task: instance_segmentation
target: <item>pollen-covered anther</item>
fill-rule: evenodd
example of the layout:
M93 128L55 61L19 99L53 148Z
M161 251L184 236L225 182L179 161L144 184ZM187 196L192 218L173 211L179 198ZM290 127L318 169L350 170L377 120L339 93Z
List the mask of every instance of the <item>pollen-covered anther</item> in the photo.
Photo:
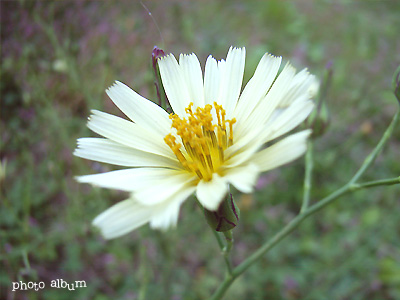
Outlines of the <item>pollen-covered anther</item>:
M236 122L236 119L234 118L231 120L227 120L227 121L229 124L230 135L229 136L228 147L233 145L233 124L237 123Z
M167 135L164 139L166 143L174 153L184 169L197 175L201 179L209 182L212 178L214 173L218 173L224 162L224 150L233 144L233 125L236 121L235 119L229 120L225 120L226 113L222 106L214 102L214 106L208 104L203 108L198 107L193 112L193 102L184 110L188 116L187 119L181 118L175 114L171 114L172 126L176 131L176 135L180 137L182 144L177 142L177 138L172 133ZM213 119L212 109L215 108L215 114L217 120ZM226 124L229 124L229 132L228 134Z

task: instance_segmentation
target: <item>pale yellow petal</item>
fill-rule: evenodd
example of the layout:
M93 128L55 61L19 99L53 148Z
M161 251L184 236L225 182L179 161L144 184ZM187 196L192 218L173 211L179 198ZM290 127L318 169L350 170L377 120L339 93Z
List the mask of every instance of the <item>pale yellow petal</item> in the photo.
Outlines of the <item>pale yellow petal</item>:
M280 141L273 145L255 154L251 161L259 167L262 172L270 170L291 162L296 159L303 155L307 147L306 142L308 137L311 133L311 130L305 130L298 133L289 136Z
M113 115L98 111L93 110L87 125L91 130L107 138L123 145L143 151L168 157L174 160L174 154L164 141L163 137L145 129L134 123Z
M244 193L251 193L256 183L259 173L259 168L254 164L251 163L246 165L234 168L227 169L224 178L235 187L235 188Z
M211 181L206 181L202 180L198 183L197 188L196 194L199 201L205 208L212 211L216 210L221 202L228 191L228 185L226 181L217 174L215 172Z
M171 121L169 118L169 114L156 104L141 96L124 84L118 81L105 91L117 107L134 122L152 133L160 135L163 137L170 132L171 125Z
M134 199L129 199L118 203L103 212L94 219L92 223L95 227L99 228L104 238L109 239L115 238L123 235L149 222L152 215L152 207L145 206L138 204Z
M191 101L189 95L186 84L183 72L181 67L178 63L173 55L171 54L165 56L158 59L158 63L161 77L164 89L174 112L182 117L186 117L185 109Z
M77 148L73 154L79 157L100 162L129 167L165 167L178 169L181 168L179 162L175 159L143 151L117 143L111 140L102 138L81 138L77 140L78 144Z

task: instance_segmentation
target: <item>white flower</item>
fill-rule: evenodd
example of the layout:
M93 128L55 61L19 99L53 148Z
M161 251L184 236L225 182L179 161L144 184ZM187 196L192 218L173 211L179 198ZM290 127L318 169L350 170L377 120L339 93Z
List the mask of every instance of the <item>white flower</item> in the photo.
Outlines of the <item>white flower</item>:
M203 80L201 66L195 54L180 55L179 64L172 54L162 57L158 62L163 85L174 114L170 115L156 104L142 97L122 83L117 82L107 90L107 94L119 109L128 117L130 121L99 111L92 111L87 127L105 138L80 138L74 154L79 157L131 168L98 174L77 177L78 181L103 187L131 192L130 198L115 205L95 218L93 224L100 228L105 238L118 237L148 222L152 228L165 229L177 224L180 205L194 192L200 202L207 210L216 210L228 191L229 183L243 193L251 193L259 174L295 160L305 152L307 139L311 131L305 130L285 137L276 142L277 138L285 134L303 122L313 109L312 99L318 88L317 80L305 70L298 72L288 63L278 75L282 58L264 54L252 78L241 92L245 60L245 49L230 47L226 60L217 61L211 56L207 58ZM271 146L263 147L267 143Z

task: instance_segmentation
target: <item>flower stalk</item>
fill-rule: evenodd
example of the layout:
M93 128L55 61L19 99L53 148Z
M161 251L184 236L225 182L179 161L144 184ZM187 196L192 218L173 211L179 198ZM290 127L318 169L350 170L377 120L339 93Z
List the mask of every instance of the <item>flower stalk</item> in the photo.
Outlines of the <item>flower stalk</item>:
M211 211L204 209L205 218L216 238L225 262L227 269L228 274L231 275L233 270L229 255L231 250L233 246L234 239L233 238L233 229L235 228L239 221L240 212L233 199L233 195L229 193L224 201L220 204L219 208L215 211ZM223 232L225 239L225 244L223 241L219 232Z
M230 253L224 250L227 249L227 246L225 246L219 233L212 228L210 227L216 239L220 249L223 256L224 260L229 276L231 276L233 269L230 259L229 254ZM232 248L232 246L229 247Z
M229 230L222 233L224 234L226 240L226 244L222 251L223 255L226 262L227 268L229 275L232 275L233 270L230 258L230 252L233 246L234 239L233 238L233 230Z

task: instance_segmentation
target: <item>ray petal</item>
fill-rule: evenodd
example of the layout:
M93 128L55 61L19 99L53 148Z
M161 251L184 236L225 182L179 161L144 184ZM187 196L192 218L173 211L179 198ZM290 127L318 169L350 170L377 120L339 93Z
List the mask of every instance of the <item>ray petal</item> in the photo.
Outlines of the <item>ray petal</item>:
M235 109L235 115L238 122L248 117L261 100L267 93L276 77L280 66L282 58L273 56L267 53L262 58L259 63L253 76L250 80L246 85L240 97L237 105Z
M213 104L215 100L216 101L217 101L219 89L220 79L220 70L219 70L217 61L211 56L210 55L207 59L205 67L204 84L204 90L205 104Z
M225 111L226 111L227 119L231 119L238 100L242 85L244 71L245 61L245 48L235 48L231 47L228 52L226 62L221 61L219 66L221 75L220 80L220 88L217 102L224 107Z
M262 172L270 170L293 161L302 155L303 155L307 148L306 143L308 137L311 133L311 130L305 130L298 133L290 135L282 140L271 146L259 152L253 156L252 161L254 163L259 167Z
M85 175L76 177L77 180L82 183L88 183L100 187L132 192L139 191L150 188L154 188L158 182L161 182L169 177L171 182L178 181L177 176L180 179L185 179L180 177L183 174L187 175L181 171L164 168L133 168L129 169L125 169L90 175Z
M197 190L196 194L199 201L205 208L212 211L216 210L223 199L223 197L227 194L228 190L228 185L226 181L214 172L212 180L207 182L203 180L200 181L197 186Z
M174 158L173 153L164 141L162 136L159 135L145 129L134 123L113 115L98 111L93 110L88 122L87 126L93 131L120 144L140 150L172 158Z
M107 89L106 92L111 99L120 110L133 121L142 127L154 133L164 136L169 133L171 126L171 121L167 112L166 112L160 107L151 101L141 96L124 84L118 81L116 81L114 85Z
M185 109L188 105L190 101L189 92L188 92L183 72L181 67L178 63L173 55L171 54L165 56L158 59L158 63L161 77L166 94L174 112L181 117L186 117Z
M244 193L251 193L258 177L259 171L258 167L254 164L250 164L243 166L230 169L226 170L226 175L224 175L224 178L233 185L235 186L235 188Z
M200 64L196 55L194 54L187 55L181 54L179 60L179 64L182 69L183 76L184 76L189 96L187 100L189 102L194 102L194 108L200 107L204 107L204 90L202 72Z
M116 204L104 211L93 220L92 224L96 227L100 229L102 234L106 239L110 239L118 237L128 233L133 230L149 222L152 215L153 208L139 204L134 199L127 199Z
M196 187L192 185L187 185L181 189L164 202L167 204L158 205L156 210L154 212L150 222L150 227L165 230L171 227L176 226L178 220L179 210L182 203L195 191Z

